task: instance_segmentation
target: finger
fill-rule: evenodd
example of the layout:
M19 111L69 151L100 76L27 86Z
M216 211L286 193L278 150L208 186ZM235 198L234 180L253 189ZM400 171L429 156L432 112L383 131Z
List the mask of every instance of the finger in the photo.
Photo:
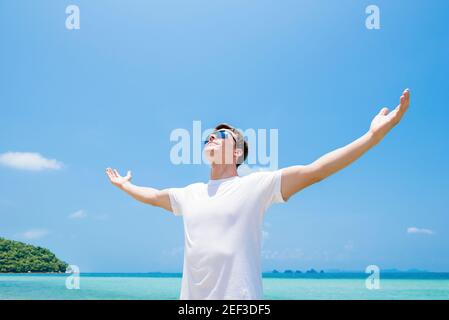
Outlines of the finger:
M381 115L387 115L389 111L390 110L386 107L385 107L381 109L379 113Z
M404 90L403 95L407 97L407 99L410 93L410 91L408 88Z
M407 88L404 92L404 94L406 98L406 107L408 108L410 101L410 90Z
M404 96L404 99L401 99L401 103L397 106L393 112L391 112L392 117L392 121L396 124L400 121L406 110L407 106L406 107L406 102L402 100L406 99Z
M108 170L109 175L113 178L115 177L115 175L112 169L110 167Z
M131 171L129 169L127 172L127 176L131 176Z
M403 94L400 98L400 103L397 108L399 113L403 114L406 110L408 106L408 99L409 95L407 91L405 90Z
M106 170L106 173L109 179L112 180L113 177L112 176L109 170Z
M114 174L115 172L116 177L120 177L120 175L116 169L114 169Z
M400 113L399 106L389 114L391 120L392 119L394 121L398 120L398 118L400 115Z
M405 95L403 95L405 94L401 95L400 100L400 104L401 106L405 105L406 99Z
M111 177L115 178L116 176L114 171L112 171L114 170L110 168L109 171L109 175L110 173Z

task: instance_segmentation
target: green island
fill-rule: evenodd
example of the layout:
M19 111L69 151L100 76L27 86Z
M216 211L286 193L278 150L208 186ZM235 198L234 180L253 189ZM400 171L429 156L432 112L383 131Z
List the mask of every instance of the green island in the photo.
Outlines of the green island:
M8 240L0 237L0 273L39 273L64 272L68 266L68 264L60 260L48 249L23 243L18 241Z

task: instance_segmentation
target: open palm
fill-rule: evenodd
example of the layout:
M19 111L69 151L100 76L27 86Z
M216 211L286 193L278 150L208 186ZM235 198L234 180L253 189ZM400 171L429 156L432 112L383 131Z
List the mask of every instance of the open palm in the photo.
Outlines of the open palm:
M117 170L109 168L107 168L106 171L106 173L111 183L118 187L120 187L125 183L131 180L132 178L131 171L128 171L126 176L122 177L118 172Z
M389 132L401 119L407 110L409 106L410 102L410 93L408 89L405 89L400 99L400 103L393 111L389 112L388 108L384 107L374 118L371 123L370 131L381 138Z

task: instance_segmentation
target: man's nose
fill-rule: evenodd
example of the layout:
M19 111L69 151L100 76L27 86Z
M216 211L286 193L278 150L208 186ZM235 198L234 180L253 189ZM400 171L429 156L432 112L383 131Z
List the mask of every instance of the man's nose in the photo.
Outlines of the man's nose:
M215 135L211 134L209 137L209 142L211 142L215 140L216 139Z

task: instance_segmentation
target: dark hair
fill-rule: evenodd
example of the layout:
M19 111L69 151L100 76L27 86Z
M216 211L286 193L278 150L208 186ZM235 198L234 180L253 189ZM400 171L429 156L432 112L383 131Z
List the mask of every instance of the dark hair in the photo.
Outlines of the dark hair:
M230 125L226 123L221 123L215 127L215 130L226 129L227 129L233 132L236 138L236 148L242 149L243 151L243 155L238 158L237 161L236 167L238 168L246 159L248 155L248 144L243 135L240 131Z

